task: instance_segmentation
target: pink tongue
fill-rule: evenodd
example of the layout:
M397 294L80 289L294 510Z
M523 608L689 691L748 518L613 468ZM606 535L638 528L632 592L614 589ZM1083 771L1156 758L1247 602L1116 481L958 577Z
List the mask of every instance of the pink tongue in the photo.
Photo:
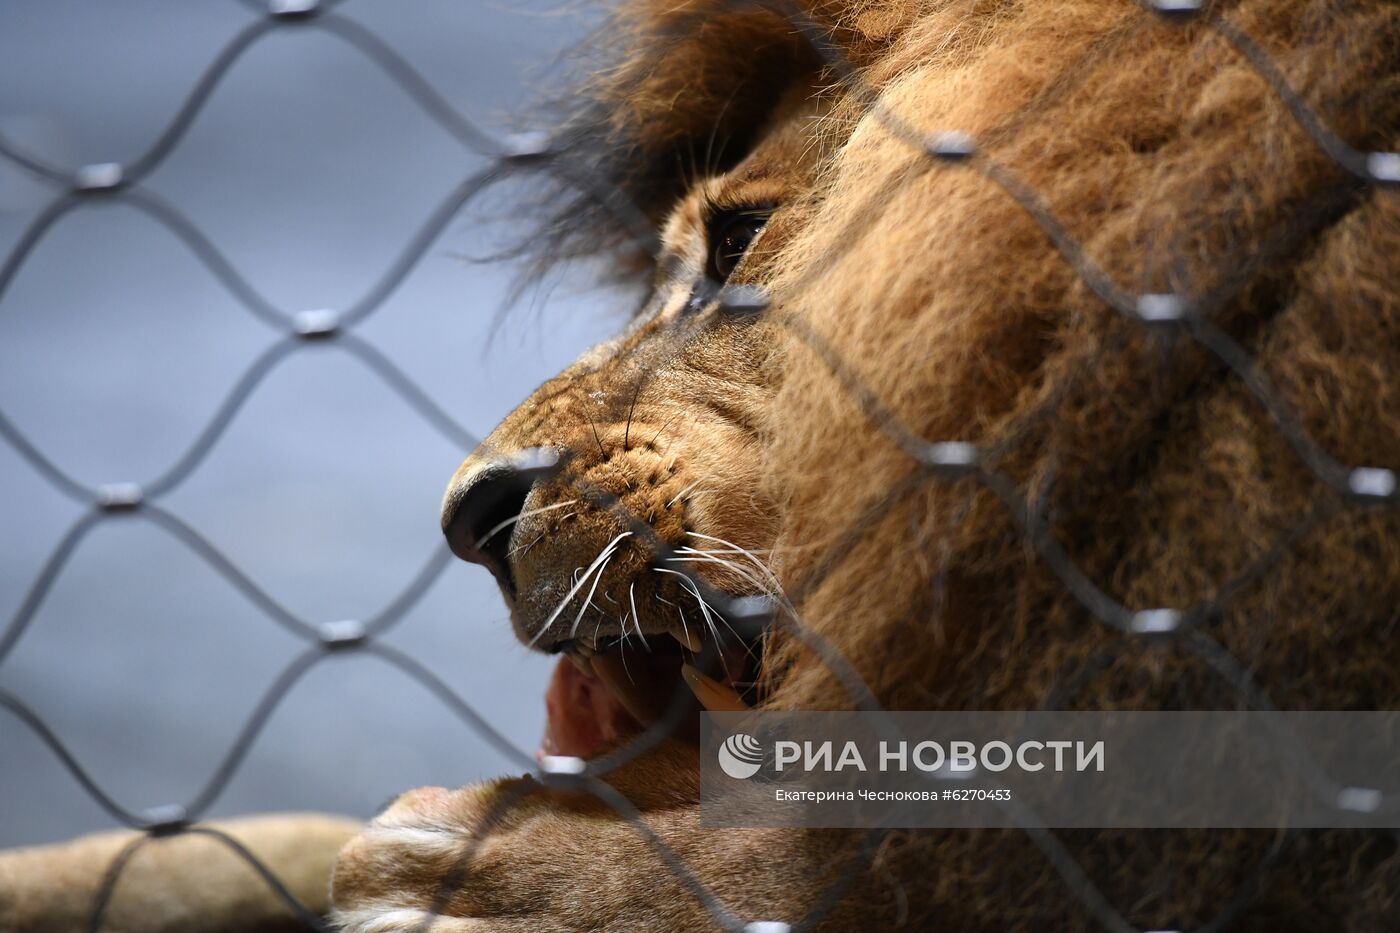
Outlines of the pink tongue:
M545 734L538 755L565 755L586 758L594 756L606 746L639 730L639 724L611 694L600 680L586 676L566 657L560 657L545 696L548 718Z

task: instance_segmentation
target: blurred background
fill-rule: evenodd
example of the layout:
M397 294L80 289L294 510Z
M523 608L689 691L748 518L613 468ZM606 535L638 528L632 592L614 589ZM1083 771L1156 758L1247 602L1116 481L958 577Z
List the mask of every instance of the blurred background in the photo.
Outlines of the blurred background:
M220 83L172 153L140 186L168 200L279 310L345 309L368 291L460 182L485 165L355 47L312 23L279 28L255 41ZM47 458L83 485L150 481L180 459L257 356L281 334L247 310L169 229L121 201L97 201L64 215L43 237L0 295L0 412ZM31 706L107 793L132 810L189 801L208 779L269 686L306 643L270 619L187 545L137 513L98 523L70 555L14 649L0 663L0 686ZM303 345L268 372L199 467L159 503L198 531L268 595L311 624L371 617L393 601L444 547L436 522L441 491L466 449L415 410L365 363L333 342ZM55 0L0 4L0 136L56 166L131 161L159 136L221 48L262 14L234 0ZM465 429L479 437L531 389L621 323L616 299L567 281L494 325L518 268L464 261L502 246L502 230L482 218L505 209L509 192L455 216L387 300L355 329ZM416 682L373 657L348 655L319 664L285 697L209 815L311 807L365 817L400 790L423 784L456 785L517 770ZM402 56L458 111L494 133L530 124L523 108L555 79L561 54L586 32L592 15L539 4L413 0L351 0L336 7ZM518 746L532 752L543 728L543 692L551 664L516 643L488 573L452 561L384 640L424 663ZM114 825L24 722L0 707L0 846L55 840ZM0 438L0 635L9 627L56 546L90 508L61 493ZM0 158L0 268L62 188Z

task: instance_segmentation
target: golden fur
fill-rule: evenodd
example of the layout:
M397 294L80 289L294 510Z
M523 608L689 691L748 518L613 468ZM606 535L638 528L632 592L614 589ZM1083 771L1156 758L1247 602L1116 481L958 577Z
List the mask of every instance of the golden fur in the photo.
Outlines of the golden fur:
M1300 458L1273 412L1219 358L1178 330L1151 328L1108 307L997 176L1017 179L1126 294L1179 292L1211 301L1209 323L1244 348L1272 403L1341 466L1400 466L1400 194L1361 183L1321 151L1237 48L1202 23L1172 24L1125 0L864 2L811 7L876 95L879 110L922 132L959 128L981 141L980 162L940 164L897 136L773 14L696 3L628 3L607 31L626 54L588 88L593 106L574 129L592 167L665 226L671 273L692 267L697 190L765 182L789 187L740 277L767 286L774 302L762 323L687 324L667 288L639 324L543 388L498 430L457 481L500 452L549 443L575 455L559 486L587 481L615 493L670 543L699 528L753 549L767 547L801 618L847 656L885 706L908 709L1231 708L1243 702L1237 684L1208 660L1210 644L1222 646L1280 709L1393 709L1400 700L1400 524L1394 511L1343 497ZM483 824L507 782L487 788L410 794L342 855L334 895L360 931L390 907L425 908L453 863L452 850L416 848L384 827L409 825L485 841L446 909L467 929L701 929L711 918L632 827L593 800L540 790ZM1109 906L1138 928L1194 928L1224 914L1233 930L1382 930L1394 922L1400 869L1394 837L1361 833L1072 833L1056 834ZM824 920L830 929L1079 930L1099 924L1083 899L1022 832L893 832ZM1400 145L1400 8L1385 3L1242 0L1210 7L1256 40L1338 136L1364 152ZM694 756L669 746L644 756L614 777L660 836L740 919L799 919L841 875L861 839L838 833L702 831L696 826ZM852 378L914 438L972 442L1026 497L1031 523L1098 587L1131 610L1224 602L1179 643L1128 638L1098 621L1052 570L1008 505L973 478L929 477L870 412ZM781 633L765 644L763 705L774 708L848 708L852 701L826 665ZM614 536L616 518L587 509L544 559L572 566ZM622 415L669 447L610 456L625 430ZM607 582L647 579L645 549L629 550ZM673 518L653 507L697 479L705 491ZM619 226L590 213L581 231L596 244ZM586 246L564 222L549 229L564 254ZM681 169L719 138L697 186ZM678 451L681 475L644 477Z
M185 834L146 840L128 860L107 904L101 929L110 933L239 933L243 931L278 933L306 929L303 923L248 863L221 841L204 834ZM9 933L71 933L89 929L93 911L111 865L141 835L126 830L87 835L73 842L0 851L0 928ZM358 829L352 820L316 814L273 814L202 825L232 837L273 873L300 902L315 913L328 909L327 882L337 851Z
M1241 51L1204 23L1172 24L1128 0L835 0L805 4L871 92L856 96L787 20L765 9L694 0L628 0L600 35L606 59L568 104L562 143L575 170L624 193L663 234L657 293L623 334L541 388L464 464L447 495L449 512L490 462L526 447L555 446L571 455L538 500L556 507L528 520L515 625L525 641L558 634L539 621L564 593L554 578L594 558L623 528L606 508L568 505L585 488L609 492L671 546L708 534L766 556L801 620L842 651L885 707L908 709L1230 709L1244 702L1238 681L1210 653L1218 644L1280 709L1394 709L1400 701L1400 524L1395 509L1342 496L1288 440L1293 421L1337 465L1400 468L1400 191L1365 185L1323 153ZM452 893L434 930L710 929L713 917L630 823L590 796L542 789L526 780L409 792L341 852L332 891L340 920L357 933L413 927L444 887ZM669 741L609 776L654 832L737 919L799 920L845 879L821 920L824 929L1081 930L1100 926L1084 896L1022 832L894 832L863 853L863 834L700 829L694 749ZM1075 832L1055 835L1110 909L1140 929L1391 930L1400 908L1396 837L1356 832ZM1400 7L1366 0L1230 0L1208 8L1253 38L1336 135L1363 152L1400 147ZM689 305L689 287L704 264L708 205L759 200L781 204L734 280L764 285L773 301L763 317L735 319ZM1253 386L1184 331L1128 319L1091 290L1077 266L1098 268L1127 295L1178 292L1204 300L1211 327L1244 349ZM758 698L768 708L848 709L851 699L827 667L781 626L765 641ZM538 238L552 258L608 251L624 279L647 260L623 219L585 195L564 195ZM1058 547L1087 580L1130 610L1211 605L1193 633L1172 642L1124 636L1095 617L1041 554ZM618 605L637 586L637 622L654 634L679 625L658 599L685 600L679 583L650 570L652 551L634 535L599 576L598 603ZM929 476L905 450L909 439L972 442L1027 503L1024 516L973 476ZM890 129L889 117L919 133L960 129L980 141L979 158L963 165L936 161ZM1008 186L1054 217L1082 255L1058 245ZM745 591L733 568L694 567L714 587ZM617 612L595 609L588 624L617 631Z

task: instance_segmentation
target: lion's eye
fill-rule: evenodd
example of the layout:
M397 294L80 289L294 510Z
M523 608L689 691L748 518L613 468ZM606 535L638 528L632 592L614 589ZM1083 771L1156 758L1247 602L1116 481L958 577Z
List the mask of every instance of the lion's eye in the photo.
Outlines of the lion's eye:
M772 208L754 208L720 215L712 219L709 229L710 252L707 273L714 281L725 282L739 263L756 237L766 224L772 212Z

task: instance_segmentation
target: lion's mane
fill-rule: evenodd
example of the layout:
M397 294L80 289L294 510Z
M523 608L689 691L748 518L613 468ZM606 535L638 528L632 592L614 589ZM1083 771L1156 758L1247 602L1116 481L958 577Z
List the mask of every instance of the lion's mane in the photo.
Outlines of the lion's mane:
M1346 469L1400 466L1400 192L1361 180L1326 152L1255 63L1211 19L1250 38L1329 131L1358 151L1394 151L1400 141L1400 9L1391 4L1254 0L1212 4L1192 22L1172 22L1129 0L1062 0L1046 3L897 1L808 5L870 93L858 96L788 21L767 10L708 3L630 4L608 29L615 52L568 131L592 173L655 214L676 196L675 161L718 137L721 150L742 149L745 129L785 83L807 73L845 97L824 128L840 149L803 208L808 218L778 261L772 313L788 324L784 382L768 426L767 491L782 504L781 574L801 617L847 657L886 706L909 709L1224 709L1269 702L1282 709L1394 709L1400 701L1400 524L1395 509L1345 495ZM1360 833L1079 833L1058 836L1110 906L1141 927L1193 928L1245 903L1248 929L1371 929L1399 909L1400 865L1394 838ZM1083 895L1022 832L895 834L880 849L888 897L858 906L867 920L933 920L948 929L1078 929L1095 923ZM852 700L830 669L793 638L776 634L766 648L771 707L848 708ZM1103 300L1104 283L1126 294L1183 294L1201 314L1200 324L1149 326ZM978 140L978 156L965 163L939 162L871 114L877 106L918 133L957 129ZM910 440L975 443L982 459L974 475L933 475L909 454ZM1116 603L1130 610L1187 609L1183 635L1147 640L1104 624ZM599 227L574 201L551 227L559 242Z

